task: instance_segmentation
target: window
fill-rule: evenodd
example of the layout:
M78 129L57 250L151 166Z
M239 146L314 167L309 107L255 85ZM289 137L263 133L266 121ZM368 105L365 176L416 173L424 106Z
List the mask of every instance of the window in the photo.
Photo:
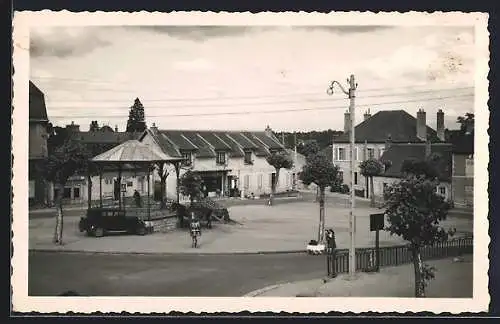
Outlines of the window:
M67 199L71 198L71 188L64 188L63 197L63 198Z
M445 196L446 194L446 187L442 186L440 186L439 189L440 196L441 195Z
M244 180L244 188L247 189L249 188L250 177L249 175L245 175Z
M358 172L355 172L354 175L354 184L357 185L358 183Z
M258 189L262 189L263 181L263 176L264 175L260 174L258 176Z
M347 160L346 156L346 152L345 148L338 148L337 151L337 159L341 161L343 161Z
M133 182L132 181L128 181L127 183L127 187L132 187L133 186Z
M338 174L338 179L342 181L343 181L344 177L343 171L339 171Z
M368 154L367 158L369 159L373 159L375 155L374 148L368 148L367 151L367 156Z
M183 165L188 166L192 164L192 156L191 152L184 152L182 155L183 159L184 157Z
M224 165L226 162L226 153L224 152L217 152L216 163L219 165Z
M247 164L252 164L252 152L250 151L246 151L244 154L244 163Z
M73 190L73 197L76 199L80 198L80 188L78 187L74 187Z

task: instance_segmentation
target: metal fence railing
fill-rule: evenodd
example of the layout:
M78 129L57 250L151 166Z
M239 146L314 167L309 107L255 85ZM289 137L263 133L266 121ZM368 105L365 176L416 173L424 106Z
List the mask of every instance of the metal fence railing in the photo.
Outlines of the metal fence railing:
M421 256L424 261L428 260L459 256L459 255L472 253L473 249L473 237L461 237L454 238L444 242L437 243L431 246L425 246L421 248ZM399 245L397 246L381 247L379 250L379 267L395 266L412 263L412 255L407 245ZM374 271L377 254L375 248L360 248L356 250L356 271ZM335 259L331 255L327 255L327 263L328 274L331 275L334 268L336 273L347 273L349 270L349 252L346 248L341 250L336 250Z

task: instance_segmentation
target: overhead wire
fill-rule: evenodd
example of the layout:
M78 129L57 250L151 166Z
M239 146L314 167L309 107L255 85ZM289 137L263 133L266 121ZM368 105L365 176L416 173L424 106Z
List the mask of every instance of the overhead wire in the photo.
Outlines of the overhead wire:
M346 109L347 105L343 106L338 106L316 107L307 108L287 109L263 110L220 112L200 113L178 114L149 114L145 117L166 117L170 118L183 117L193 117L212 116L235 115L265 114L274 113L300 112L301 111L318 111L325 110ZM449 99L456 99L460 98L473 97L473 94L466 94L464 95L443 96L439 97L422 98L411 100L392 101L357 105L355 107L370 107L383 105L400 104L415 102ZM128 116L124 114L108 115L97 115L94 114L90 115L83 115L59 116L55 115L50 117L56 119L75 119L92 117L93 118L125 118Z

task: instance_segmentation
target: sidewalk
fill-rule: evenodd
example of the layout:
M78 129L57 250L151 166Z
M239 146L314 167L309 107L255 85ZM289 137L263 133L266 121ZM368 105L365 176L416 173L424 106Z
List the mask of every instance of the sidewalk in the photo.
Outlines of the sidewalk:
M318 205L310 202L281 203L271 207L264 205L247 205L233 206L229 208L230 217L238 223L228 224L215 223L211 230L203 229L199 248L195 249L191 248L191 241L187 230L175 230L165 233L156 233L144 236L128 235L112 235L99 238L89 237L78 231L79 217L65 217L63 238L65 246L53 245L52 240L55 223L54 218L29 218L29 246L30 250L73 251L104 253L159 253L167 254L190 253L198 254L304 252L309 241L316 238L318 227ZM337 246L340 249L349 247L349 210L335 205L326 205L325 227L335 229ZM356 209L356 247L374 247L375 233L369 231L369 213L377 212L373 209L360 207ZM446 221L460 232L472 232L472 219L451 219ZM382 231L380 235L380 247L404 243L401 238Z
M343 274L324 283L323 279L308 280L266 287L249 293L243 297L403 297L414 297L414 279L413 264L394 267L382 268L380 273L358 273L355 280L350 281L347 274ZM465 255L462 262L455 262L453 258L429 261L428 264L436 268L435 279L431 280L426 290L426 297L433 298L473 298L473 274L472 255Z

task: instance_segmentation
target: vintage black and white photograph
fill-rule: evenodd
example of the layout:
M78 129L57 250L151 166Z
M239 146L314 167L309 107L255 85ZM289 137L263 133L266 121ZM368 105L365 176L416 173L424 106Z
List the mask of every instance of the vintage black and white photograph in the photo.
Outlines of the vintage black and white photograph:
M14 144L14 307L24 311L73 311L128 310L128 297L144 297L144 311L165 310L147 301L149 297L168 297L169 308L178 297L233 297L234 309L269 309L271 304L306 312L323 302L323 310L409 310L418 297L420 311L479 311L488 308L487 206L488 120L487 96L488 42L485 16L470 14L423 14L412 20L412 14L352 14L336 19L305 14L302 20L283 14L255 20L253 15L229 14L218 20L218 14L174 15L171 20L143 13L127 14L32 12L14 20ZM359 303L355 297L389 298L385 301ZM113 296L114 308L103 302L92 299ZM227 310L213 299L215 312ZM184 300L189 310L196 312L197 306ZM199 302L201 311L211 302Z

